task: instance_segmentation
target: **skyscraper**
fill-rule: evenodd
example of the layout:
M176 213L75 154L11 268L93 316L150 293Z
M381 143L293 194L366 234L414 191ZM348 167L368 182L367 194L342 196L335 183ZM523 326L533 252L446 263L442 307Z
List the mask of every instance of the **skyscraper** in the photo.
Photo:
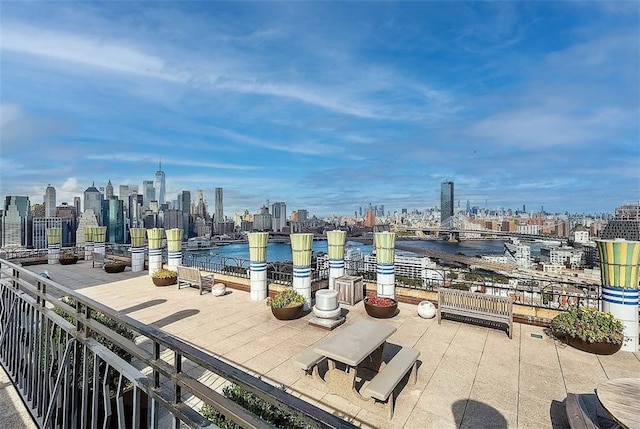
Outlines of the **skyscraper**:
M216 223L220 223L224 221L223 206L223 188L217 186L215 189L215 215L214 213Z
M165 174L162 170L160 161L158 171L156 171L155 176L155 189L157 192L157 198L159 206L165 203L166 195L165 196L166 191L165 186Z
M46 189L44 198L45 212L45 217L56 217L56 192L54 187L49 184Z
M101 213L102 215L101 204L102 196L99 190L95 187L95 183L94 183L84 191L84 212L92 210L96 217L98 225L103 225L102 220Z
M454 214L454 183L449 181L441 182L441 224L443 223Z
M277 202L272 204L272 230L276 232L281 232L286 226L286 204L283 202Z
M186 241L190 236L191 216L190 217L191 209L191 195L189 191L183 191L179 196L180 201L179 202L182 211L183 221L183 237Z
M76 211L76 217L79 217L81 213L81 198L77 196L75 196L73 205L74 204Z
M113 196L114 195L114 191L113 186L110 180L110 178L106 187L106 191L105 198L106 200L110 200Z
M144 180L143 183L143 204L144 208L149 208L151 200L156 200L156 191L154 187L154 182L150 180Z
M27 245L27 219L29 215L30 207L29 197L24 196L6 196L5 198L2 232L2 247L18 247Z

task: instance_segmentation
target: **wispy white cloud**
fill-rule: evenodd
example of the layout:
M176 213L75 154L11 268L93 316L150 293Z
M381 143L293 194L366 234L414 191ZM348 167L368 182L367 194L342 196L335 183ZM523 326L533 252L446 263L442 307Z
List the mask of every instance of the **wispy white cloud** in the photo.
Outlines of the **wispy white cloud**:
M137 163L142 162L152 165L159 160L158 156L153 155L130 153L111 153L107 154L90 154L84 155L84 159L106 161L114 161L128 163ZM191 160L177 159L173 157L168 159L163 159L162 163L166 165L170 165L188 167L199 167L216 169L239 170L258 170L262 167L237 164L232 164L209 162Z

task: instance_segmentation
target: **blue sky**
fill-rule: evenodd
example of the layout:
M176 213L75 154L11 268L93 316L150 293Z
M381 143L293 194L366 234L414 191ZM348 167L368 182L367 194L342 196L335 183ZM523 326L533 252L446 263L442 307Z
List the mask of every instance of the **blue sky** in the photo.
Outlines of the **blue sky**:
M640 199L640 2L155 2L1 2L0 65L1 114L0 195L26 195L40 203L48 182L56 187L60 203L80 194L94 181L99 186L141 183L153 178L160 157L166 174L168 199L182 191L202 189L212 206L214 187L224 187L226 216L246 208L255 213L266 200L287 202L287 211L304 208L317 215L349 214L371 202L391 210L438 207L440 182L452 179L461 205L513 208L577 212L612 212L617 205Z

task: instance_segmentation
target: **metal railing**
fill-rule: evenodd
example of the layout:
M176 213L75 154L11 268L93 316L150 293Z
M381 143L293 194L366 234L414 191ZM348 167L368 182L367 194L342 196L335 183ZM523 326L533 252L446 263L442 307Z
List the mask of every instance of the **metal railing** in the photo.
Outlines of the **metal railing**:
M200 374L211 373L298 417L312 428L355 428L355 426L286 392L283 387L247 373L235 366L188 344L152 326L146 325L63 286L0 258L0 362L10 376L37 424L41 427L69 428L106 427L111 422L120 428L131 427L214 427L200 412L196 405L207 405L244 428L274 427L197 379Z
M201 253L188 252L183 254L183 265L201 269L206 271L228 275L243 278L250 278L250 261L246 259ZM277 283L285 285L291 285L293 280L293 267L292 263L271 262L267 264L267 281L271 283Z

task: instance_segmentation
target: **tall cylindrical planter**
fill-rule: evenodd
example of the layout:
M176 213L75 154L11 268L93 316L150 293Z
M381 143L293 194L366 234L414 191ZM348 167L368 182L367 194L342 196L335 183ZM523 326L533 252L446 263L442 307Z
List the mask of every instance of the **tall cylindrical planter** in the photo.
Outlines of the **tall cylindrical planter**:
M178 228L166 230L167 241L168 255L168 269L176 271L178 266L182 264L182 246L183 230Z
M105 246L106 234L107 226L99 226L93 228L94 252L99 253L105 255L106 251Z
M313 241L313 234L290 234L293 264L293 287L295 291L302 295L305 299L303 310L307 310L311 308L311 252Z
M162 270L162 244L164 233L164 228L154 228L152 229L147 229L148 247L148 254L149 274L150 276L154 273Z
M61 247L61 228L47 228L46 231L47 238L48 258L48 264L51 265L55 264L59 264L60 251Z
M266 253L268 238L268 233L264 232L248 233L250 264L250 296L251 300L256 301L266 299L268 294L267 287L267 276Z
M85 242L84 246L85 252L85 258L84 256L85 261L89 261L93 259L92 254L94 250L93 227L84 227L84 234Z
M335 279L344 275L345 271L344 252L345 249L346 231L336 230L331 231L327 231L329 264L329 278L328 283L329 289L335 289Z
M145 228L130 228L131 242L131 262L132 272L140 272L144 270L145 256L144 258L146 232Z
M374 240L376 251L376 260L377 264L376 268L377 276L377 296L384 297L395 299L395 273L394 269L395 253L395 233L385 232L374 233Z
M638 288L640 264L640 242L618 239L616 240L598 240L597 244L600 256L600 262L602 286L602 310L611 313L624 324L624 339L621 351L639 352L638 326L639 320L638 312L639 296Z

